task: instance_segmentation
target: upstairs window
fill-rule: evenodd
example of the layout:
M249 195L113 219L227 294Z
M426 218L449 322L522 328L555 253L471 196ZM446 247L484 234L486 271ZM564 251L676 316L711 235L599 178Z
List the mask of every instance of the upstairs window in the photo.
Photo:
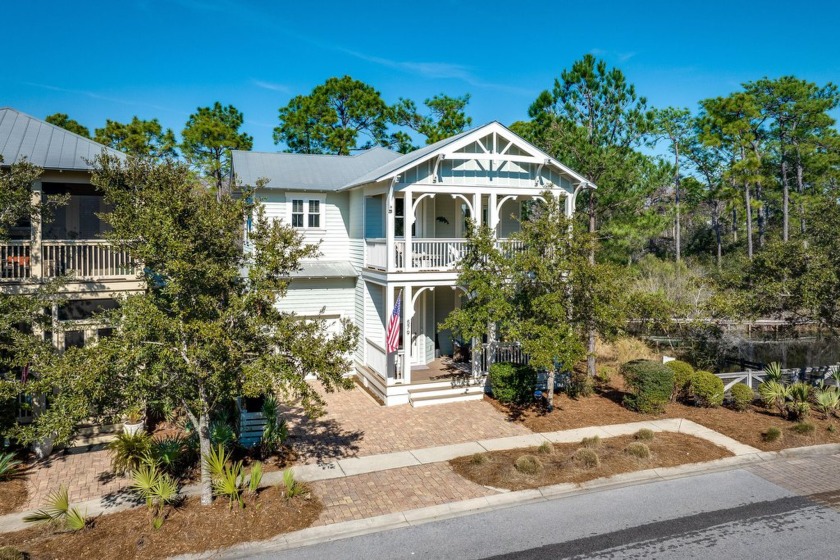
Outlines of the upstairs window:
M292 196L290 199L290 222L292 227L302 229L322 229L324 221L322 214L324 206L324 199L320 197Z

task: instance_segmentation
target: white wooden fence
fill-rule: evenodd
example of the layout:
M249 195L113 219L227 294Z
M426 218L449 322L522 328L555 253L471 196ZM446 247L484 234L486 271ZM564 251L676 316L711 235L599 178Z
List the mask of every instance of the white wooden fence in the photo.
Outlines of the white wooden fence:
M810 368L788 368L782 370L782 379L789 381L803 381L813 383L832 380L834 374L840 367L840 365L833 365ZM724 389L727 393L735 384L742 383L757 391L759 384L765 380L766 375L763 371L757 370L749 370L740 372L714 374L724 382ZM839 384L835 380L833 384Z

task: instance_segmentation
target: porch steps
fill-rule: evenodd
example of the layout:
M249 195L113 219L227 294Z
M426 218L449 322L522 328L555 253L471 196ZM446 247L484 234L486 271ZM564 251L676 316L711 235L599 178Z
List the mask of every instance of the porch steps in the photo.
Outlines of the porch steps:
M417 387L408 389L409 402L414 407L426 406L476 400L482 400L484 395L484 387L474 385L466 387L459 386L453 387L449 381L444 383L426 384Z
M65 449L67 453L76 453L90 451L101 448L116 439L116 435L122 431L122 423L116 424L101 424L103 425L91 424L81 425L76 428L76 437L68 443Z

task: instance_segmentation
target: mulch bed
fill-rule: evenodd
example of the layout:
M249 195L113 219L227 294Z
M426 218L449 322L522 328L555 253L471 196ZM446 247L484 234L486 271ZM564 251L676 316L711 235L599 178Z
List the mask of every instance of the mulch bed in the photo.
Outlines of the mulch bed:
M480 485L511 490L521 490L562 483L579 483L616 474L660 467L670 467L688 463L703 462L730 456L732 453L705 440L685 434L662 432L656 434L653 440L642 442L648 445L652 456L646 459L640 459L625 452L627 445L637 441L632 435L603 439L594 450L599 455L600 465L587 469L571 458L582 446L578 443L552 445L554 453L545 453L536 448L500 451L481 454L485 459L479 459L475 456L462 457L451 460L450 464L456 473ZM534 455L543 466L542 471L535 474L525 474L515 469L514 462L523 455Z
M572 399L562 394L554 396L555 410L547 414L543 408L506 406L489 397L485 397L493 406L507 415L510 420L521 423L532 431L545 432L592 426L626 423L659 418L686 418L746 444L766 451L828 443L840 443L840 418L827 417L814 410L806 420L815 426L815 431L808 436L793 432L794 423L783 418L774 410L770 410L758 405L752 405L748 411L740 412L725 407L701 408L680 403L667 404L664 414L658 415L646 415L629 410L620 404L625 394L620 379L613 379L609 385L597 388L592 396ZM778 427L784 435L776 442L766 442L762 435L771 427ZM834 426L832 433L830 426Z
M28 497L28 493L25 481L21 477L7 481L0 482L0 515L4 515L19 510L26 502Z
M122 560L133 558L162 558L184 553L204 551L248 541L267 539L279 534L299 530L310 526L318 517L323 507L320 501L313 496L299 497L287 500L276 486L262 490L257 499L246 500L246 507L229 509L226 499L217 499L212 506L201 506L197 497L188 499L181 506L168 510L164 525L158 530L152 528L150 510L142 507L97 517L93 519L89 527L75 533L57 532L46 526L35 527L14 533L0 534L0 547L10 546L30 554L31 558L88 558Z

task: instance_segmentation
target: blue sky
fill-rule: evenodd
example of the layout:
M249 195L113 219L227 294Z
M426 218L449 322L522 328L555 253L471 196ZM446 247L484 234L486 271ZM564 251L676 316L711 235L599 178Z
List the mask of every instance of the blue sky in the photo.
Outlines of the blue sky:
M833 1L772 2L703 1L692 7L678 2L456 1L326 2L176 0L56 2L7 2L2 9L5 22L1 40L6 54L0 73L0 106L11 106L40 118L55 112L65 112L91 129L103 126L105 119L156 118L179 134L190 113L217 100L243 110L256 150L277 151L272 139L278 108L332 76L348 74L375 86L389 104L404 96L419 102L437 93L473 95L468 111L477 125L494 119L506 124L525 118L529 103L580 56L591 52L620 68L654 106L680 105L695 109L701 98L727 94L748 80L792 74L821 84L840 81L840 42L836 41L840 9Z

